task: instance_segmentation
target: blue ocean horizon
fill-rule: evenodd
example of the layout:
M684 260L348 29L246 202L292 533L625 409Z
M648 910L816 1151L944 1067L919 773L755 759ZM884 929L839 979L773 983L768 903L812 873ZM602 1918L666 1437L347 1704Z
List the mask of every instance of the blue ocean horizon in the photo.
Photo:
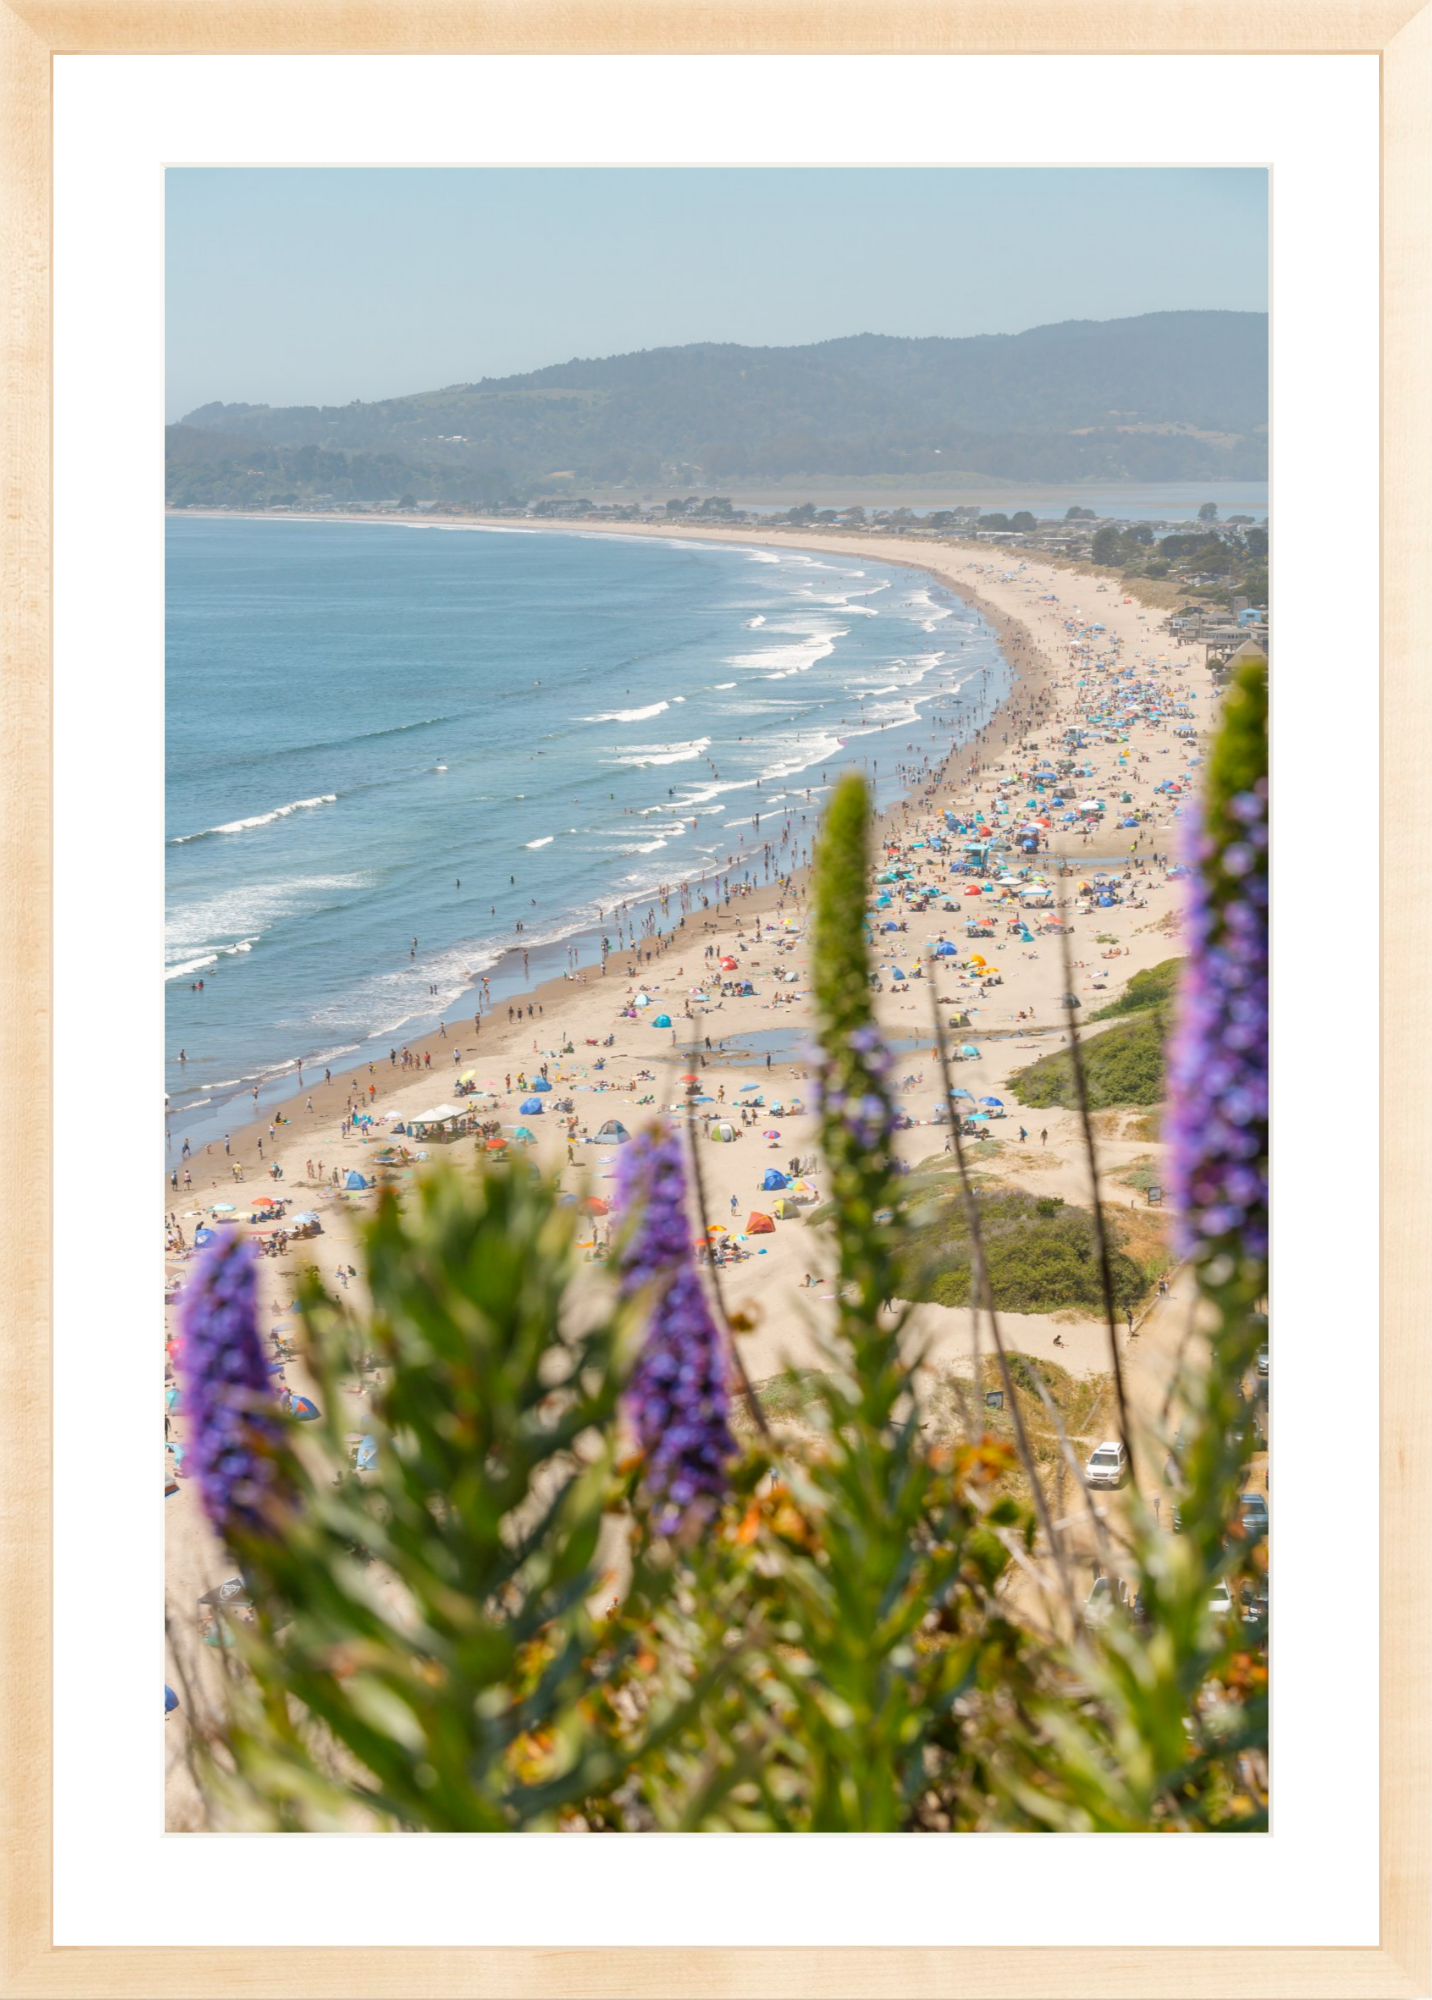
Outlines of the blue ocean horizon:
M166 1085L174 1134L225 1130L292 1086L296 1063L342 1069L474 1010L474 990L486 974L494 1001L574 964L595 965L600 944L663 922L660 891L764 879L765 847L781 872L806 860L823 798L841 769L865 768L882 805L900 793L912 768L970 738L1009 691L1010 673L993 630L973 608L926 573L856 555L562 531L172 516L166 526Z

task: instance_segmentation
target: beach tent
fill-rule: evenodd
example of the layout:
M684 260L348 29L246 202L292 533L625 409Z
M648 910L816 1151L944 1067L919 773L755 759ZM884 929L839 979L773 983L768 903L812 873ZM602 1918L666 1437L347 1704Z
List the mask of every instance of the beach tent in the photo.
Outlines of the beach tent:
M598 1143L619 1145L628 1141L631 1135L619 1120L607 1120L601 1127L595 1136L594 1143Z
M356 1455L355 1464L358 1470L370 1470L375 1466L377 1457L377 1442L372 1436L364 1436L359 1443Z
M771 1168L766 1171L761 1184L763 1191L784 1190L788 1185L788 1177L778 1169Z
M655 1028L661 1029L666 1028L670 1028L672 1024L669 1014L661 1013L654 1017L652 1024Z
M355 1169L350 1169L346 1175L344 1182L345 1190L364 1190L370 1186L370 1182L360 1173Z
M549 1093L552 1089L552 1085L547 1078L539 1076L531 1080L531 1090L538 1093Z
M645 991L639 991L634 998L633 1005L639 1007L644 1007L651 1004L649 996Z
M775 1226L771 1215L759 1212L753 1212L748 1218L746 1233L751 1234L774 1233Z
M528 1145L536 1143L535 1137L525 1125L519 1125L515 1130L513 1136L513 1143Z
M310 1399L302 1397L294 1397L291 1406L292 1415L299 1421L313 1421L318 1419L320 1414L316 1406Z
M176 1710L179 1706L178 1696L166 1683L164 1692L165 1698L165 1711L166 1715Z
M713 1123L709 1129L709 1137L713 1142L724 1143L734 1142L736 1136L734 1127L730 1123L722 1121Z
M780 1219L787 1219L798 1218L800 1212L795 1202L782 1195L773 1206L773 1214Z
M936 957L950 957L958 955L957 947L951 942L945 939L936 947Z
M533 1096L524 1100L519 1107L520 1114L524 1116L542 1114L544 1109L540 1097Z
M974 1045L961 1045L960 1055L964 1059L980 1060L980 1050Z
M196 1248L203 1248L220 1241L220 1232L201 1225L195 1232L193 1241Z

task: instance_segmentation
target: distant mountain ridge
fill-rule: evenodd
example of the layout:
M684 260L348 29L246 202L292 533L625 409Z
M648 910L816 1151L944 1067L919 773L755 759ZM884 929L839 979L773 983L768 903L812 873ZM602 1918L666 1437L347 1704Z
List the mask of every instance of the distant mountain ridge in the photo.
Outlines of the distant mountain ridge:
M490 500L546 491L669 485L711 489L800 475L967 474L1041 482L1267 477L1268 323L1265 314L1188 310L1104 322L1072 321L1011 335L913 338L866 334L788 349L705 343L566 362L532 372L381 401L320 408L209 403L170 427L170 498L198 499L205 484L249 489L277 478L307 495L329 486L337 497L381 499L421 487L420 498Z

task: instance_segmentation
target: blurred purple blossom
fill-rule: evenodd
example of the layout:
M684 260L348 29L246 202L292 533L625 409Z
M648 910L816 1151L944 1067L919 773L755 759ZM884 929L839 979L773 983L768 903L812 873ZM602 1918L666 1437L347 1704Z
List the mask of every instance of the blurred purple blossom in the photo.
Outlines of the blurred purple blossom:
M276 1448L283 1429L274 1409L273 1390L261 1348L257 1323L255 1258L251 1247L237 1235L225 1234L218 1243L202 1252L182 1296L179 1319L182 1342L179 1359L190 1429L189 1460L198 1478L205 1511L220 1536L236 1528L251 1533L266 1527L267 1503L276 1493L278 1478Z
M1244 839L1220 846L1206 830L1203 815L1190 813L1184 856L1189 865L1187 917L1189 952L1184 971L1178 1025L1170 1049L1170 1183L1177 1206L1180 1252L1192 1258L1230 1247L1261 1261L1268 1254L1268 962L1267 781L1260 777L1255 787L1228 800L1227 814L1243 828Z
M630 1401L638 1435L647 1459L646 1483L657 1502L656 1528L671 1535L701 1502L718 1502L727 1489L726 1468L736 1449L728 1425L729 1397L725 1353L692 1252L681 1146L676 1134L664 1126L639 1132L619 1156L620 1207L635 1215L635 1232L621 1259L621 1288L626 1297L650 1287L654 1295L645 1341L632 1379Z

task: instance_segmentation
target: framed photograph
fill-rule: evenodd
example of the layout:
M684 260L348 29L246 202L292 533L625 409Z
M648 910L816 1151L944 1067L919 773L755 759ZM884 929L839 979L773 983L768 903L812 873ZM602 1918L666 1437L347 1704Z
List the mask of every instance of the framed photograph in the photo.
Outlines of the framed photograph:
M5 1992L1416 1995L1429 1990L1428 1382L1421 1346L1432 1092L1419 1004L1432 973L1428 822L1432 29L1414 7L997 16L895 2L798 19L772 10L4 8L7 1037L18 1135L9 1193ZM163 1400L163 1511L140 1445Z

